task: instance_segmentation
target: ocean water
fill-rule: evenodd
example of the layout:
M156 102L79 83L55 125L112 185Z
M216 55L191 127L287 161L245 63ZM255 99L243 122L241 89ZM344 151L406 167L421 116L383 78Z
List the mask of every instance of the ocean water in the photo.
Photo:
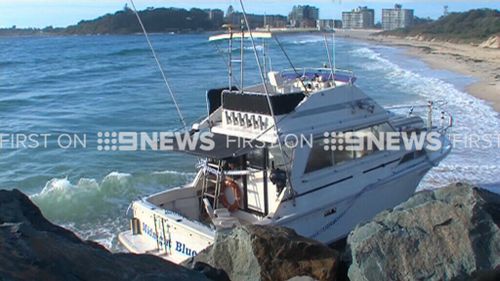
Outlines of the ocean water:
M0 43L0 134L4 134L0 156L0 188L9 189L18 188L29 195L48 218L77 232L81 237L97 241L113 250L120 250L116 238L118 232L129 227L124 213L130 202L136 198L182 184L193 178L197 159L179 154L150 151L131 152L101 151L97 150L97 133L122 131L147 132L170 131L181 127L173 105L143 36L125 36L17 37L1 37ZM353 70L358 78L357 84L381 104L388 106L425 103L429 99L440 100L454 117L455 125L451 132L459 137L473 135L492 135L493 143L458 143L448 158L426 176L419 188L423 189L441 186L453 181L465 180L497 190L500 158L497 136L500 132L499 115L486 103L467 94L465 89L474 79L455 73L432 69L417 59L409 57L401 49L339 38L336 45L336 63L339 67ZM212 43L207 42L208 34L190 35L152 35L152 39L187 122L191 123L206 115L205 93L207 89L227 86L225 62ZM328 61L322 37L315 35L287 35L279 38L296 66L321 66ZM11 147L14 142L10 137L17 134L49 134L46 147ZM87 136L86 147L59 148L55 137L62 134ZM259 82L253 53L246 54L246 84ZM269 44L273 69L290 68L285 58L274 44ZM258 40L258 49L262 50L265 46Z

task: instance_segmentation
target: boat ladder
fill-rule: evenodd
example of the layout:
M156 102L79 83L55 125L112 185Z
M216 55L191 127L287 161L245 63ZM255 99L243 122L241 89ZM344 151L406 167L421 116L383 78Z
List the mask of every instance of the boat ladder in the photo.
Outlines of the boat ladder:
M171 254L171 241L170 226L167 222L167 220L162 217L155 214L153 214L154 223L155 227L155 233L158 253L162 253L166 255Z
M222 162L220 159L217 164L211 163L206 163L207 166L205 170L204 180L202 194L202 198L213 198L213 208L217 210L218 200L219 196L223 179L222 166ZM212 189L210 184L214 184L213 189ZM215 179L211 176L215 175Z

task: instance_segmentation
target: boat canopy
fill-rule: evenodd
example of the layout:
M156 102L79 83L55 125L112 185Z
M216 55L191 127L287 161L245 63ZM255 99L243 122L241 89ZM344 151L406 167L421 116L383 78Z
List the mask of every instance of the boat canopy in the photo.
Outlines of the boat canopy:
M216 41L233 39L242 38L250 38L250 32L238 32L234 33L228 33L216 35L209 37L209 41ZM272 38L272 33L270 32L252 32L251 34L253 38L263 38L267 39Z
M183 147L179 147L182 143L178 141L173 143L173 151L180 152L203 158L222 159L241 156L247 154L253 150L262 148L266 145L260 141L247 139L238 137L220 134L210 133L208 131L206 137L212 140L214 145L209 148L210 144L201 140L200 135L203 133L188 134L182 135L182 139L187 140L188 137L191 142L197 144L191 147L186 143L190 143L185 140Z

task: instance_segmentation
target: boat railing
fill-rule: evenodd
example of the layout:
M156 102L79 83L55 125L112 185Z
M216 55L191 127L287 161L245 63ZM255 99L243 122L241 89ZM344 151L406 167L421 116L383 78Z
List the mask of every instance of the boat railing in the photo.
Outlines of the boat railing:
M208 161L204 159L199 161L197 165L196 164L197 169L201 169L205 175L208 174L214 175L235 176L251 175L251 174L260 172L262 171L256 170L252 170L248 169L242 170L219 170L209 165Z
M247 88L242 91L240 90L225 90L221 93L224 94L239 94L258 95L265 95L266 93L265 89L263 88L262 84L258 84L251 88ZM269 91L270 96L277 95L282 95L282 94L274 92L275 91ZM297 91L293 92L287 92L284 94L296 94L300 92L301 91ZM267 89L270 90L272 86L270 85L265 85L269 88Z
M426 120L426 126L428 131L436 131L443 135L449 133L448 131L453 127L453 116L444 108L447 102L442 100L436 101L428 101L427 104L407 105L400 105L396 106L386 107L386 109L393 112L402 114L406 113L407 117L418 116L423 117L424 120Z
M282 78L292 80L299 78L313 79L319 76L323 77L323 79L328 80L332 80L332 76L336 81L347 82L354 82L356 78L353 71L344 69L340 69L336 68L335 69L322 67L318 68L310 67L303 67L305 68L285 69L280 72Z

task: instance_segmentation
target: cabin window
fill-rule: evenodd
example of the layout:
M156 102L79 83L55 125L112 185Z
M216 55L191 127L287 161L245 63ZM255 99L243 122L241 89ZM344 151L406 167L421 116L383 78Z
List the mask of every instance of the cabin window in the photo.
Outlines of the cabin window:
M419 150L416 150L415 153L415 158L418 158L423 156L426 155L426 151L423 149Z
M402 164L409 161L416 159L425 155L426 154L425 150L416 150L416 151L405 154L400 161L399 164Z
M256 169L263 170L265 169L264 164L265 158L264 149L255 149L253 150L247 154L247 166L251 167Z
M347 162L353 159L355 159L355 155L354 151L350 150L338 150L334 151L334 160L336 165L341 164L345 162Z
M305 173L308 173L330 167L333 165L333 159L332 154L330 150L325 150L325 143L324 138L314 139L313 145L310 151L305 171Z
M361 158L371 154L377 151L378 151L378 149L376 145L372 143L370 146L368 145L371 140L372 136L378 137L377 136L378 133L375 132L375 127L371 127L367 128L356 131L356 139L358 139L358 142L362 144L362 146L361 147L357 147L354 151L354 158Z
M368 156L379 150L377 145L373 144L368 147L369 137L379 138L379 133L394 131L388 122L355 131L356 134L350 138L355 138L362 139L363 146L347 144L345 135L353 131L344 132L344 136L337 136L334 142L337 146L335 150L326 150L324 146L331 143L329 138L326 142L324 137L318 138L314 140L309 156L305 170L305 173L308 173L348 162L354 159L361 158Z
M335 138L335 144L337 144L336 148L333 152L333 158L335 165L338 165L356 158L360 158L357 156L360 152L358 148L359 147L353 147L353 145L347 143L347 141L348 137L345 135L353 132L344 132L344 136L339 136ZM353 139L356 137L353 135L349 137Z
M370 128L374 134L376 134L386 132L390 132L394 131L394 130L390 124L386 122L384 123L380 123L382 124L375 125Z
M401 160L400 159L400 164L402 164L406 162L410 161L414 159L414 153L412 152L410 153L409 153L403 156Z
M283 153L286 155L284 160L283 155L279 146L280 145L274 145L276 146L269 147L269 162L272 167L273 164L275 168L279 168L283 170L288 170L288 166L287 164L291 162L292 157L293 149L292 151L291 145L282 145ZM287 159L288 163L287 163L285 159Z

